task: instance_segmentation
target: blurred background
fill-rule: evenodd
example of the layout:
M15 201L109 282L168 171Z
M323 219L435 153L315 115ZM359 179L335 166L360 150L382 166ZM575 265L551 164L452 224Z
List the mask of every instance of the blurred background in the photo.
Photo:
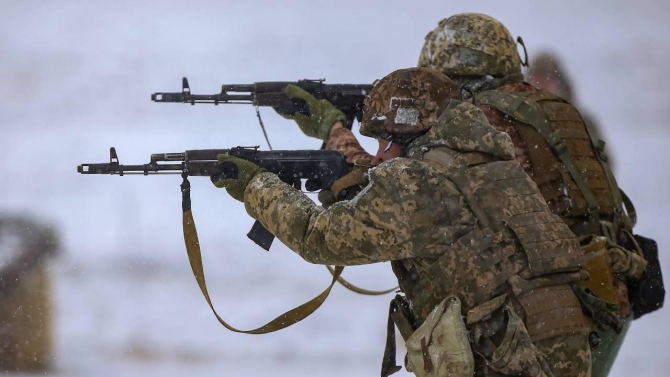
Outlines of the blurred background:
M636 233L657 239L666 276L670 273L670 232L665 231L670 205L667 195L670 129L665 124L670 115L668 3L650 0L627 1L499 2L471 1L203 1L120 1L110 2L76 1L0 2L0 215L56 238L59 251L55 257L39 259L40 282L26 289L40 292L35 302L4 315L16 319L18 311L37 308L42 333L39 365L47 375L78 376L214 376L378 376L384 345L389 296L372 298L357 295L338 286L323 307L302 323L275 334L256 336L234 334L221 327L211 313L190 272L182 237L179 176L81 176L74 169L80 163L108 162L110 145L116 147L121 164L147 163L151 153L256 145L267 147L252 106L159 104L150 101L150 93L180 91L182 76L188 76L193 94L219 93L221 84L325 78L332 83L369 83L391 71L415 65L426 33L441 19L467 10L488 13L525 40L531 60L542 52L552 52L571 81L573 100L596 121L615 163L617 179L636 204L639 217ZM208 179L192 178L192 199L211 296L220 313L236 327L253 328L314 296L327 286L330 276L324 267L307 264L277 241L268 254L244 237L252 223L243 206L212 186ZM670 309L663 309L634 322L611 375L664 376L670 366L666 353ZM319 149L320 141L303 136L295 124L276 115L270 108L260 110L274 149ZM392 287L395 280L387 264L346 269L345 278L372 290ZM5 236L0 252L8 260L10 245ZM23 359L38 357L21 350Z

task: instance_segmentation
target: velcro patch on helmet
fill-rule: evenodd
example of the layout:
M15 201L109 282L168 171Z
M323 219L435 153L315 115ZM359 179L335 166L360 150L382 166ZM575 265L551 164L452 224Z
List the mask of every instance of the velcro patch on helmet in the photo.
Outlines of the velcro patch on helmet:
M420 113L418 108L410 108L398 107L397 110L396 115L394 119L394 124L402 124L407 125L416 126L418 122Z

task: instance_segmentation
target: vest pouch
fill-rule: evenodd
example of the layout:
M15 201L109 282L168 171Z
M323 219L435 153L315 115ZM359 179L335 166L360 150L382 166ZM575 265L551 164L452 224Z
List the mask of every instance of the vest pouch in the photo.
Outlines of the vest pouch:
M485 359L487 368L507 376L540 377L552 376L551 370L546 360L545 355L536 348L523 322L510 305L504 296L500 296L475 308L468 312L468 324L473 323L471 332L473 339L473 348L476 353ZM482 311L479 307L485 307Z
M455 297L448 297L435 307L423 323L406 341L407 354L406 363L406 368L409 372L413 372L417 377L440 377L444 376L463 377L472 377L474 373L474 360L466 329L461 313L461 301Z
M589 274L590 279L583 281L579 283L592 291L596 296L610 304L617 304L619 301L616 296L616 290L614 284L614 275L611 261L607 247L607 239L604 237L590 235L588 236L580 237L580 245L584 253L585 260L583 268Z
M622 246L629 250L640 250L647 263L645 276L638 280L632 280L628 282L628 293L632 308L634 318L637 319L646 314L658 310L663 306L665 294L665 290L662 275L660 262L658 256L658 244L652 239L636 235L631 236L629 232L625 232L627 233L625 241Z

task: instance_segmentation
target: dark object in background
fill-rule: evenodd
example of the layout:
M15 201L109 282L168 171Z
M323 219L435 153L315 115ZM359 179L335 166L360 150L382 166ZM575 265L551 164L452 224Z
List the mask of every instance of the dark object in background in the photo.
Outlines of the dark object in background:
M53 358L51 304L51 282L47 262L50 257L56 254L58 247L55 231L50 227L28 218L19 216L0 216L0 370L5 371L28 372L46 371L50 369Z
M648 263L647 269L644 277L638 281L630 281L628 284L628 294L633 313L635 319L659 309L663 306L665 296L665 292L660 263L658 256L658 246L655 240L638 235L633 235L634 240L627 238L624 243L623 246L630 250L636 250L638 245L645 259Z

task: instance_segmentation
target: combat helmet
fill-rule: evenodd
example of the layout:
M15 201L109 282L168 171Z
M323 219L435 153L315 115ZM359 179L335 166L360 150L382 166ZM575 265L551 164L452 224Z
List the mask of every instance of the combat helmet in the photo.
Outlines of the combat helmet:
M364 101L364 109L360 129L362 135L373 137L384 137L388 135L405 136L417 135L429 129L437 119L441 108L449 98L458 98L460 87L446 76L434 70L427 68L409 68L394 71L375 83Z
M521 62L514 39L508 29L497 20L487 15L476 13L461 13L440 21L435 29L427 34L420 56L418 66L433 68L449 76L479 76L490 75L496 77L521 73Z

